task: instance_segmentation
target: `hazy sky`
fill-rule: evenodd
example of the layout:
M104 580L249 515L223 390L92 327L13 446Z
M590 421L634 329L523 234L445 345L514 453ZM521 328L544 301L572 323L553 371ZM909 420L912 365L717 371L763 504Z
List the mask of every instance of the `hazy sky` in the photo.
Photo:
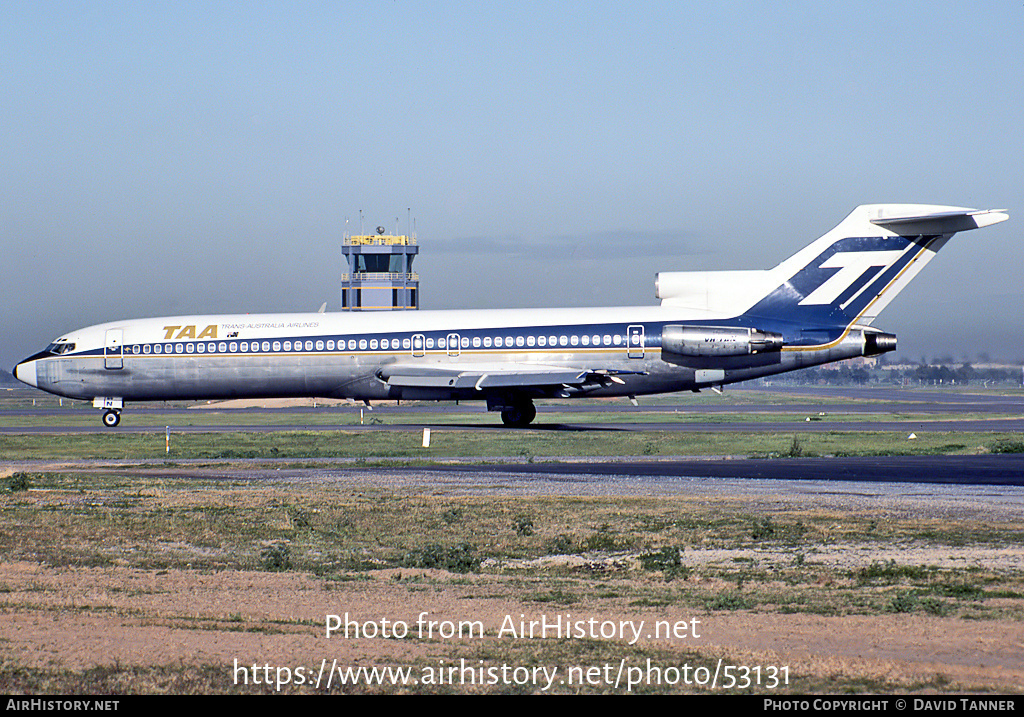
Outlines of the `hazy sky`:
M422 308L651 304L658 270L768 268L833 227L859 203L914 202L1011 209L1010 222L956 237L876 323L900 336L900 355L1024 358L1022 295L1024 140L1024 5L1016 2L738 3L235 2L32 2L5 2L0 30L0 240L3 248L0 365L5 370L68 329L120 318L191 313L298 311L338 308L341 236L380 225L406 232L410 209L421 245Z

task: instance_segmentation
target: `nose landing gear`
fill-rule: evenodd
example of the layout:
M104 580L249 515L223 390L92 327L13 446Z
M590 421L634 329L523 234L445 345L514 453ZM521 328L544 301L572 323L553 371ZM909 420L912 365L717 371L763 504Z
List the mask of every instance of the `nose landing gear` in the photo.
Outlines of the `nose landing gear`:
M120 413L123 408L123 399L115 397L97 397L92 400L94 408L105 409L101 419L105 427L111 428L116 427L120 421Z

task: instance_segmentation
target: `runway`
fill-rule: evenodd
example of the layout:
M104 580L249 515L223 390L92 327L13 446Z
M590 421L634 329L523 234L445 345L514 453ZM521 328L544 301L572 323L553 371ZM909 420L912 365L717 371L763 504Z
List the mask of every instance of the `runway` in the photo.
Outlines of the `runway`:
M627 481L634 483L634 490L657 489L680 480L724 479L766 481L830 482L837 485L857 483L1024 487L1024 454L982 454L976 455L882 456L786 458L700 457L667 457L655 460L644 457L610 457L602 459L559 457L531 460L486 457L446 459L424 464L421 457L391 458L379 468L357 459L302 459L303 467L295 467L296 459L234 459L211 463L211 459L74 460L68 461L36 460L0 461L0 468L15 470L88 473L177 479L324 482L342 481L359 476L389 476L393 482L470 487L489 485L606 486Z
M619 476L635 478L728 478L766 480L784 480L889 483L906 483L1019 486L1024 485L1024 454L1001 454L997 455L961 455L751 459L693 459L656 461L538 462L500 466L500 472L519 475L542 474L549 476ZM495 466L454 465L441 468L420 468L416 470L472 473L495 470Z
M806 388L758 389L740 388L713 397L669 402L641 398L639 407L620 400L558 402L537 405L538 419L527 430L554 431L787 432L791 433L853 431L1024 432L1024 397L979 391L970 393L923 389L875 388ZM215 404L186 406L128 405L115 433L145 433L170 427L177 432L382 431L420 431L424 428L475 431L506 431L496 413L488 413L482 403L379 404L369 411L360 404L311 407L239 408ZM67 407L6 407L1 414L0 434L111 433L99 420L99 411L77 404Z
M321 424L291 422L279 424L209 424L169 425L174 433L267 433L296 431L319 432L347 431L352 432L417 432L427 428L435 430L484 431L519 430L553 432L638 432L661 431L684 433L808 433L893 431L916 432L1014 433L1024 431L1024 418L1015 419L904 421L719 422L713 421L619 423L578 421L571 423L536 423L525 429L509 429L498 423L389 423L360 425L351 423ZM100 425L76 426L10 426L0 428L0 434L41 434L45 435L130 433L135 434L163 432L167 423L150 423L146 425L122 425L113 431Z
M527 429L507 429L480 404L385 404L368 411L359 406L248 408L140 406L126 409L121 425L114 430L103 427L94 410L79 408L13 408L0 413L6 424L0 428L0 435L123 434L163 433L167 424L175 434L222 433L273 433L290 431L380 433L435 431L552 433L565 432L585 434L665 432L680 433L781 433L788 434L860 432L1024 433L1024 400L1012 394L960 393L927 390L832 388L822 389L735 390L709 401L653 403L636 407L617 401L565 402L538 406L538 420ZM698 478L1018 486L1024 485L1024 454L740 459L669 457L623 457L599 459L567 457L520 462L491 458L409 468L428 475L484 479L484 474L567 481L594 480L617 477L648 482L669 479ZM282 476L280 469L261 470L259 461L241 472L249 478ZM353 470L341 459L323 461L333 471ZM178 464L191 474L186 462ZM228 475L219 469L214 476Z

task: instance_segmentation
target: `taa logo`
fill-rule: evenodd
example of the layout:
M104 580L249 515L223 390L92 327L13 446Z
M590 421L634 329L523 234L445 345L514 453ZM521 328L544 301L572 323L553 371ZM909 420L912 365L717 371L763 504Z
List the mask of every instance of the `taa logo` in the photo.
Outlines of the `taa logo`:
M798 303L802 305L828 305L834 302L858 281L861 292L870 280L886 267L891 266L905 254L902 250L888 251L839 252L820 264L818 268L839 270Z
M204 339L206 338L217 339L217 325L208 325L202 331L197 334L197 325L189 325L181 326L175 325L173 326L164 326L165 333L164 340L179 339Z

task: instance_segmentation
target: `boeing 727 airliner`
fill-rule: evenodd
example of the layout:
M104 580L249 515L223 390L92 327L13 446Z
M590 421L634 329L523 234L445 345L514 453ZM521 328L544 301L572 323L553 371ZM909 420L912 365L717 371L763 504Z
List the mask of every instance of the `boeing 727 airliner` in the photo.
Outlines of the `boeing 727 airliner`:
M533 399L636 395L696 390L861 356L872 356L896 349L896 337L872 327L877 315L955 233L987 226L1009 219L1004 210L981 211L955 207L887 204L858 206L838 227L770 270L663 272L655 277L660 306L574 309L411 311L364 313L187 316L119 321L71 331L16 366L13 374L24 383L61 396L94 402L107 426L117 426L126 401L298 397L334 397L355 399L482 400L510 426L527 426L537 415Z

